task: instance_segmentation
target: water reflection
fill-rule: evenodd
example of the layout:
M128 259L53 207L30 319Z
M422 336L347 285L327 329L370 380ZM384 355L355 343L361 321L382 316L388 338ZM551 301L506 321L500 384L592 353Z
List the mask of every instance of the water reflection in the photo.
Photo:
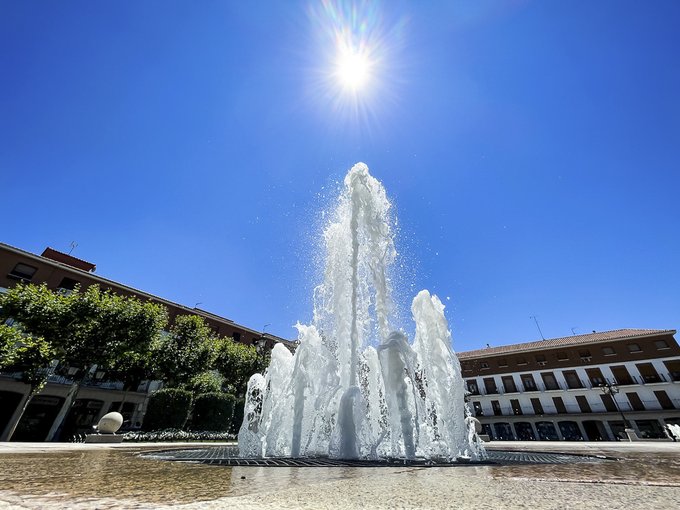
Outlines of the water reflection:
M489 466L488 473L495 478L519 478L539 480L579 481L637 484L662 485L680 486L680 456L676 453L663 452L649 453L610 451L603 449L596 453L617 458L617 462L593 463L542 465ZM586 452L592 454L596 452Z
M88 501L108 499L131 502L135 505L169 504L207 501L225 497L252 494L263 495L296 487L305 488L316 487L319 483L339 480L360 483L372 478L398 482L400 486L415 489L433 477L441 476L450 482L457 480L463 485L471 483L485 483L483 479L510 480L592 481L597 482L680 486L680 458L675 452L644 453L597 451L622 459L615 462L582 464L491 466L473 466L429 469L408 467L374 468L357 468L231 467L162 461L137 456L138 450L101 450L41 453L6 454L0 455L0 477L2 489L18 497L48 497L51 504L59 505L56 501L80 502L85 505Z

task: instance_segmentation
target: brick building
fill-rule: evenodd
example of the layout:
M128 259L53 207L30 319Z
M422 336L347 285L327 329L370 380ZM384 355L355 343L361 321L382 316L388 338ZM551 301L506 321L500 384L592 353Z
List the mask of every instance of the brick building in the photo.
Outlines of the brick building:
M185 306L108 279L95 274L96 265L47 247L40 256L5 244L0 242L0 293L20 282L40 284L44 283L51 289L70 293L78 284L82 289L95 284L121 295L132 296L164 305L168 310L170 320L179 315L186 314L200 315L218 335L231 337L236 341L250 345L257 343L270 350L275 343L283 343L292 349L294 344L288 340L243 326L231 320L200 309ZM99 370L91 381L82 387L67 419L62 438L90 429L102 415L112 410L117 410L123 398L122 382L106 380L105 373ZM52 375L43 390L33 398L13 436L13 440L27 440L40 441L44 439L65 399L72 381L66 376ZM20 374L0 373L0 440L3 440L20 413L24 401L28 393L28 386L18 380ZM132 426L141 423L149 393L159 387L157 382L147 381L134 391L126 392L123 414Z
M674 337L676 330L623 329L477 350L458 353L473 412L481 422L485 433L495 440L613 440L621 438L625 425L634 429L640 438L665 439L665 424L680 424L680 348Z

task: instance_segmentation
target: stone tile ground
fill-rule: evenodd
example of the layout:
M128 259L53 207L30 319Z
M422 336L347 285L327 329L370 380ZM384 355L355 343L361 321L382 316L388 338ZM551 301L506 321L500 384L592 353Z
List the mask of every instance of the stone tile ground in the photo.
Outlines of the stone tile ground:
M472 466L461 468L390 467L382 468L335 467L331 468L303 468L230 467L168 462L139 457L139 452L184 445L111 446L0 443L0 509L105 508L109 509L214 508L377 508L555 508L675 508L680 500L680 443L490 443L489 449L517 448L526 451L551 451L613 456L622 460L607 463L493 466Z

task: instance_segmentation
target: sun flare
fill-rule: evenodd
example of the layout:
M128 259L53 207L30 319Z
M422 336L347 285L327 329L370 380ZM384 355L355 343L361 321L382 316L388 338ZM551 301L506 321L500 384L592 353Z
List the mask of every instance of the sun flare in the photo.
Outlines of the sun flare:
M336 74L338 79L343 87L356 91L366 86L370 80L371 72L371 67L370 62L366 55L359 52L351 51L343 51L338 59Z

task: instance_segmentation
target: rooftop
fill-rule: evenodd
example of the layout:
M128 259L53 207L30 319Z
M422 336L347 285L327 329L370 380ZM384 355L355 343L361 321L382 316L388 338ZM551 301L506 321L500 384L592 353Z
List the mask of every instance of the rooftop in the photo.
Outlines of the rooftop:
M67 254L48 248L40 256L22 249L0 242L0 249L12 252L62 268L75 273L84 272L90 279L107 286L114 287L157 302L175 307L187 313L209 318L233 325L244 331L272 339L286 345L294 345L293 341L268 333L261 332L237 323L230 319L198 308L192 308L118 282L93 273L95 265Z
M632 329L619 329L617 330L591 333L524 343L493 347L461 352L457 353L458 358L462 360L483 357L489 357L498 355L531 351L562 347L568 347L586 344L591 344L644 337L663 335L674 335L677 330Z

